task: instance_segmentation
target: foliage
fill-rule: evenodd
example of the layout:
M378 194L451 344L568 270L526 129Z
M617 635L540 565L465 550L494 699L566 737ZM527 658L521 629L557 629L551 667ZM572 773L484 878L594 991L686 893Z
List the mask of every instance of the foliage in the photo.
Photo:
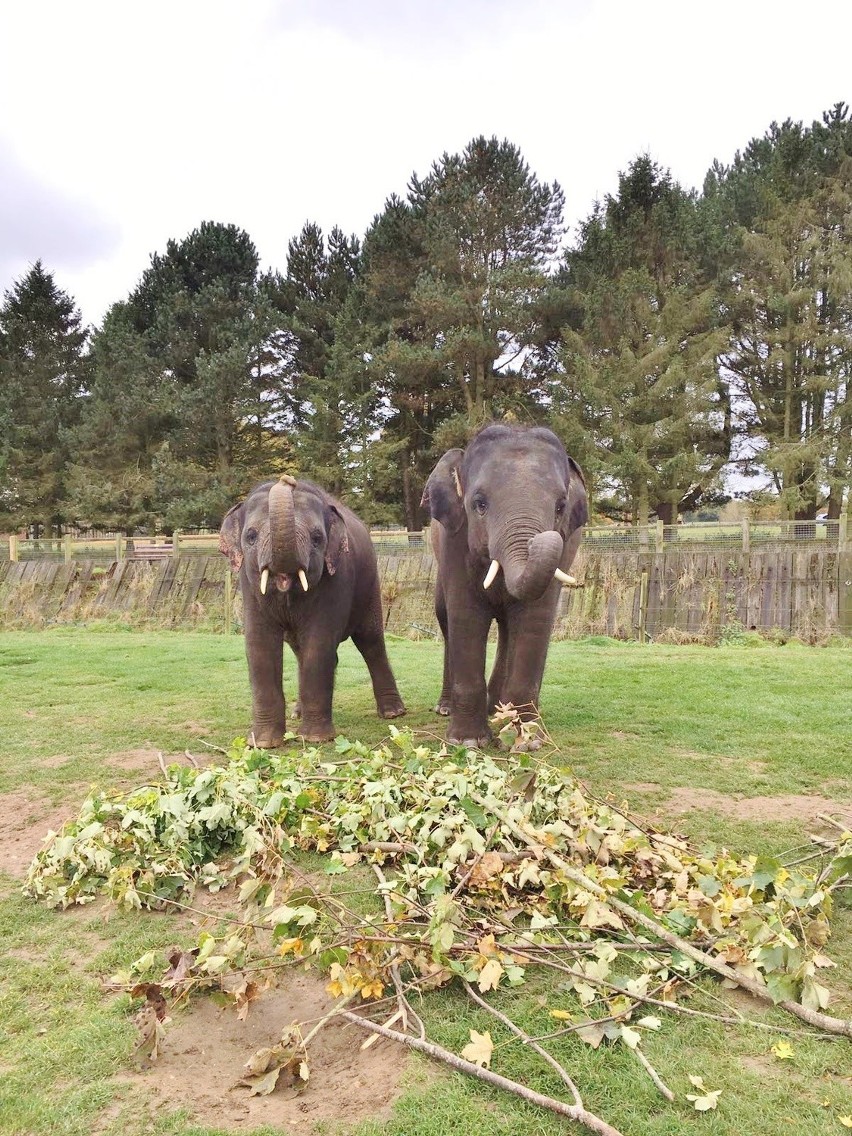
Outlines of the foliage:
M25 891L56 906L87 902L103 891L123 907L159 907L186 894L197 883L215 890L238 880L241 898L272 931L281 953L317 958L330 972L337 994L380 995L391 961L407 961L433 986L460 974L484 991L523 981L525 967L541 950L569 943L593 943L593 953L571 971L570 984L584 1006L599 1004L599 987L612 985L618 953L608 941L626 944L638 970L605 1000L610 1010L631 994L646 994L653 983L673 998L680 973L695 969L685 956L653 961L605 896L618 897L681 937L701 942L744 977L765 983L775 1000L796 1000L813 1009L825 1009L830 994L818 978L818 969L834 965L824 954L836 885L852 871L852 840L848 832L818 871L775 858L696 852L681 838L638 826L612 803L596 801L558 767L523 758L500 761L468 749L432 751L391 726L389 741L375 750L339 738L333 763L313 749L274 755L236 743L226 765L202 770L171 766L163 784L145 786L129 794L98 792L85 801L79 817L52 836L30 869ZM394 874L380 888L391 902L390 920L354 929L342 940L337 925L323 931L314 900L276 897L286 880L286 852L299 849L331 853L330 872L343 872L362 860L392 865ZM207 937L195 965L201 973L219 974L244 947L217 943ZM518 826L582 871L588 887L517 840Z
M774 123L762 138L752 140L727 168L716 165L705 182L705 196L716 212L725 241L719 256L722 308L729 340L723 364L743 402L743 424L762 463L770 470L787 516L812 519L826 489L830 516L838 517L852 470L849 333L852 319L852 275L850 269L852 190L852 128L846 104L838 104L808 129L794 122Z
M809 126L787 121L749 142L727 165L714 160L700 193L682 187L648 154L632 161L565 250L562 188L540 180L511 141L480 136L411 177L405 195L392 194L362 237L308 222L287 244L286 272L263 272L251 237L235 225L208 221L154 254L132 293L112 306L90 341L71 300L40 263L6 295L0 323L0 527L94 525L136 530L218 523L226 508L255 481L283 469L302 470L350 501L367 520L422 527L421 488L437 458L488 420L504 416L552 425L588 472L601 509L642 523L652 514L671 523L677 514L717 501L726 471L767 476L786 515L812 518L820 508L839 518L852 481L850 374L852 125L841 102Z
M664 806L702 850L723 845L777 858L781 849L809 842L802 793L850 799L836 779L848 752L849 651L805 649L757 652L629 645L601 639L587 644L553 643L543 697L544 718L563 755L598 794L625 794L645 816ZM236 886L209 898L199 886L188 910L145 917L92 902L58 914L21 896L13 860L7 860L0 904L3 938L0 1057L6 1071L0 1098L0 1130L40 1134L102 1130L136 1136L149 1129L148 1086L176 1072L183 1028L193 1030L224 994L231 1005L205 1040L207 1052L244 1031L268 1021L267 977L277 973L286 989L308 962L270 946L272 925L258 927L248 953L232 955L238 974L191 969L206 943L198 922L214 939L212 957L230 954L233 928L263 921L254 908L238 910ZM624 1025L643 1036L637 1050L605 1035L595 1051L575 1027L606 1012L604 1002L583 1009L563 967L588 958L590 943L576 943L574 951L551 949L526 962L525 982L479 995L521 1025L571 1071L590 1103L625 1133L659 1136L704 1123L723 1136L758 1136L778 1128L829 1134L848 1113L848 1045L783 1031L783 1011L751 1003L746 1016L761 1023L734 1025L747 1004L715 983L683 975L681 1004L637 1009ZM0 786L17 813L24 839L35 845L53 816L75 815L90 783L127 789L157 767L156 751L178 755L240 732L250 699L241 639L204 634L140 633L97 627L0 634L0 668L16 694L0 706L6 760ZM424 1077L421 1064L391 1116L376 1117L363 1131L385 1136L565 1131L565 1122L463 1077ZM474 1029L493 1038L492 1069L545 1093L562 1093L553 1073L486 1011L472 1003L458 980L412 1001L431 1039L459 1055ZM379 914L368 857L342 874L325 876L330 853L288 855L286 868L302 878L277 888L276 905L311 906L318 918L301 932L307 943L331 924L362 928L366 914ZM127 1081L140 995L131 1003L126 984L163 984L177 943L185 963L163 990L171 1010L159 1066ZM437 727L428 707L441 685L441 653L437 643L394 641L389 649L418 734L431 739ZM338 726L378 748L388 725L375 717L363 662L350 643L341 647L335 695ZM838 1004L849 1004L849 892L838 895L827 952L839 965L824 972ZM212 1135L229 1126L224 1113L205 1121L193 1109L203 1085L191 1076L178 1106L188 1111L163 1117L162 1124L182 1136ZM701 1074L709 1091L724 1089L708 1122L692 1111L690 1075ZM222 1092L243 1074L242 1064L256 1046L277 1047L287 1016L242 1053L235 1052ZM389 987L382 1002L354 995L351 1008L385 1022L396 1009ZM678 1097L669 1107L641 1068L641 1054L651 1060ZM313 1042L308 1095L330 1093L314 1062L326 1043L322 1032ZM778 1059L769 1049L780 1038L791 1038L795 1059ZM105 993L103 979L123 969L121 991ZM284 662L288 696L296 693L291 659ZM615 977L627 979L633 967L615 961ZM320 750L323 762L340 760L329 745ZM665 1023L659 1030L638 1022L652 1015ZM360 1038L347 1026L354 1062ZM144 973L127 965L148 956ZM759 815L745 809L758 794Z
M71 298L58 287L52 274L39 261L6 292L0 315L0 530L32 526L36 535L49 535L68 518L67 489L64 473L68 455L66 430L76 420L87 385L88 366L85 349L88 333Z
M564 435L602 485L616 489L626 513L646 525L651 512L671 524L683 510L693 509L716 488L718 473L731 454L729 393L719 379L716 358L723 341L718 330L712 282L700 264L697 201L646 156L636 160L619 180L618 196L609 196L583 224L577 245L566 253L562 276L568 307L556 383L552 384L554 408ZM580 427L595 444L572 436Z

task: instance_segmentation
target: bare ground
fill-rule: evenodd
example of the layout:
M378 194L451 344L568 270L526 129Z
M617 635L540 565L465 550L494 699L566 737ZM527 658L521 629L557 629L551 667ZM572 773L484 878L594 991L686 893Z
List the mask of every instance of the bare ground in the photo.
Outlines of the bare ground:
M635 783L624 786L625 794L628 798L633 793L664 796L655 810L661 815L676 816L695 811L709 811L742 820L755 821L792 821L815 822L821 815L852 816L852 803L816 794L786 794L771 796L737 797L723 794L711 789L680 786L666 791L658 783Z

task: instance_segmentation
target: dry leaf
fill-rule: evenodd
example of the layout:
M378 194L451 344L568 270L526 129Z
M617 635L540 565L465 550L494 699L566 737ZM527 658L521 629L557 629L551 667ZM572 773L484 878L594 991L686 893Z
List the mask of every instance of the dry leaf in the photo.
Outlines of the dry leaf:
M470 1030L471 1042L462 1049L461 1056L471 1062L485 1068L489 1068L493 1047L493 1042L489 1032L480 1033L475 1030Z
M502 965L497 959L490 959L479 973L478 984L480 991L484 993L492 989L496 989L504 972Z

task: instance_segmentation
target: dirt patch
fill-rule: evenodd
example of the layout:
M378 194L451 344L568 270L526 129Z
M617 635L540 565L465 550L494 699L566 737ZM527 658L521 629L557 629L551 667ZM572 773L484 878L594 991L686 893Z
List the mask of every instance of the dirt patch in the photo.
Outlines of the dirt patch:
M347 1129L367 1119L387 1117L402 1090L408 1055L402 1047L381 1039L363 1051L360 1046L367 1037L354 1026L329 1022L311 1043L308 1055L311 1076L304 1090L278 1086L268 1097L251 1096L247 1088L235 1086L244 1073L243 1065L256 1050L277 1043L284 1028L298 1021L304 1034L327 1013L332 1003L323 981L310 974L292 972L279 989L267 991L253 1005L246 1021L241 1023L232 1007L219 1008L209 999L198 1001L168 1024L160 1059L147 1069L120 1078L127 1083L143 1087L154 1113L186 1108L198 1123L241 1131L263 1126L295 1132L309 1132L315 1124L333 1122Z
M32 860L41 847L48 830L58 830L64 821L76 816L76 808L68 804L57 806L46 795L36 796L32 790L17 789L0 795L0 863L3 871L16 879L24 876Z
M819 814L852 816L852 804L819 795L791 794L772 796L734 797L709 789L682 786L669 790L667 798L659 804L656 811L669 815L681 815L694 811L705 811L721 813L739 820L794 821L815 821ZM666 792L660 785L653 783L637 783L624 786L627 797L632 793L661 795Z
M851 806L832 799L817 795L788 794L776 796L758 796L746 798L736 798L710 790L679 787L671 792L666 808L679 813L695 810L707 810L726 813L742 820L791 820L814 821L820 813L831 814L850 810Z

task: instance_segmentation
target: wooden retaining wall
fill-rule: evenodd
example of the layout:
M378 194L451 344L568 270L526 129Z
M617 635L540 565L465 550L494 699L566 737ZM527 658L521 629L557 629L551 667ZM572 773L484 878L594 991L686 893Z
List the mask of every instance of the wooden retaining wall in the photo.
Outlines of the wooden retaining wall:
M749 553L731 549L695 552L678 549L659 552L582 548L572 571L583 586L563 590L555 638L597 634L626 638L656 638L666 634L715 640L724 628L774 630L816 641L834 633L852 636L852 552L810 546L800 550L786 546ZM221 556L191 555L152 562L124 560L109 564L88 560L66 563L44 560L0 563L0 627L27 627L113 618L129 624L223 630L240 627L240 598ZM387 632L413 638L438 635L433 607L435 565L429 553L378 556Z

